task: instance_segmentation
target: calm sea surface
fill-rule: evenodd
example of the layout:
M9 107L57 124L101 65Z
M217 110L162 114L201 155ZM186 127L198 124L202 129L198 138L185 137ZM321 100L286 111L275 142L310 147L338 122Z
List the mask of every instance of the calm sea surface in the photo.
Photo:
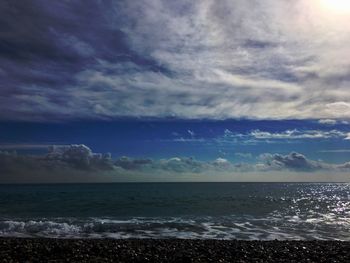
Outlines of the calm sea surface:
M350 240L350 184L320 184L255 183L117 183L115 184L69 184L47 185L0 185L0 236L18 236L74 238L177 238L268 240L275 239L299 239Z

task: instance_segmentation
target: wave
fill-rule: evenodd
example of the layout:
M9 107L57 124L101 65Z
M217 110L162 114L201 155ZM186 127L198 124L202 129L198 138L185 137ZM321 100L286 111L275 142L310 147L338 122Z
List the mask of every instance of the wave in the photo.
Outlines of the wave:
M265 240L309 240L313 239L326 240L339 240L350 241L350 234L348 230L350 226L350 218L332 218L332 215L320 215L316 218L302 218L298 216L285 217L277 214L272 214L266 218L253 218L249 216L238 217L234 216L216 217L180 217L158 218L149 218L141 217L124 219L116 218L91 218L79 219L75 218L33 219L28 220L18 219L6 219L0 220L0 236L7 237L34 237L57 238L114 238L118 239L139 238L147 238L166 239L171 238L194 239L216 239Z

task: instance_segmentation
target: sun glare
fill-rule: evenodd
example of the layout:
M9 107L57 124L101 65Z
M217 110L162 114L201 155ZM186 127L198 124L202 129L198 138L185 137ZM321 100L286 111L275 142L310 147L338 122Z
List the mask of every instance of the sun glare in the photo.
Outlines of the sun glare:
M326 10L327 8L327 10L339 13L350 13L350 0L321 0L321 3Z

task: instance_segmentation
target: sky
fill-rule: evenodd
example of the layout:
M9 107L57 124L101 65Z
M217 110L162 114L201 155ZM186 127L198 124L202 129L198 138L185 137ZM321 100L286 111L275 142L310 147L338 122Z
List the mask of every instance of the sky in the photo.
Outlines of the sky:
M175 181L350 181L350 59L350 29L347 25L350 18L350 4L345 0L236 0L170 1L150 0L130 1L116 0L84 1L4 0L0 5L0 183L43 182Z

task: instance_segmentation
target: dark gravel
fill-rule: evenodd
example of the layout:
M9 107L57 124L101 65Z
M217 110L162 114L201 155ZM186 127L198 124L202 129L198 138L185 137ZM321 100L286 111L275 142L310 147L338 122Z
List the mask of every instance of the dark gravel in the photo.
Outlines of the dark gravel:
M241 241L235 240L231 241L211 240L182 240L178 239L160 240L124 240L102 239L81 239L77 240L61 239L0 238L0 263L9 262L299 262L350 262L350 242L326 241Z

